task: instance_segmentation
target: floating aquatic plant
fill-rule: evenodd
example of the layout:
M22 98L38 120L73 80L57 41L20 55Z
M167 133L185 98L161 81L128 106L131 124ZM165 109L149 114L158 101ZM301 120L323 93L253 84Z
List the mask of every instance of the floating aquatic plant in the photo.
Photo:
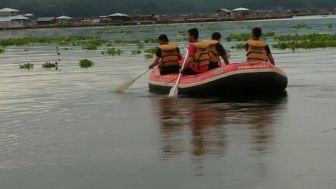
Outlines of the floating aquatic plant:
M137 48L140 49L144 48L144 45L140 42L138 43L137 44Z
M133 55L141 54L143 52L140 50L132 50L131 53Z
M88 68L93 66L93 61L86 59L81 59L79 62L79 66L82 68Z
M19 65L20 69L29 69L27 70L33 69L34 65L35 64L28 63L24 63L26 64Z
M293 25L288 26L289 28L300 29L306 28L310 29L312 27L305 25L307 24L299 24L301 23Z
M50 62L46 61L46 63L42 64L42 68L44 68L48 69L55 68L57 71L58 67L58 62L57 61L55 62Z
M5 52L5 49L1 48L0 49L0 54Z
M144 41L146 43L157 43L158 42L157 38L145 38Z
M150 59L154 58L154 55L152 54L146 54L144 55L145 59Z
M229 34L226 39L227 42L236 41L246 41L250 39L251 38L251 34L249 33L242 33L238 34ZM273 32L266 32L262 34L262 38L271 38L275 36L275 33Z
M92 44L88 44L84 46L83 45L83 49L88 50L97 50L98 47L96 45Z
M147 49L143 52L150 54L155 54L156 53L158 48L157 47L154 47Z
M287 49L289 48L293 50L297 48L310 49L315 48L319 48L336 47L336 34L309 34L305 35L288 35L278 36L274 38L277 40L277 43L272 46L275 48L283 49Z
M112 56L120 55L124 52L120 49L114 48L108 48L106 51L106 53Z
M113 43L122 44L138 44L141 42L138 40L132 40L122 39L118 39L113 41L115 42Z

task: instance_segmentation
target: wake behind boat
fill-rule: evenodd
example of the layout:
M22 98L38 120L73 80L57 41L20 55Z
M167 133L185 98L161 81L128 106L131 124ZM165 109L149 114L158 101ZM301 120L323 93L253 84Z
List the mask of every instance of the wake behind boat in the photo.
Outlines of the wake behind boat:
M184 95L209 96L207 95L224 96L230 94L234 94L241 93L239 94L254 93L272 93L283 92L287 86L287 75L279 68L268 62L259 62L249 63L246 62L242 63L235 63L228 65L221 64L223 66L197 75L182 75L178 88L179 94ZM170 74L161 76L158 68L156 66L152 71L149 78L149 91L151 92L167 94L176 82L177 74Z

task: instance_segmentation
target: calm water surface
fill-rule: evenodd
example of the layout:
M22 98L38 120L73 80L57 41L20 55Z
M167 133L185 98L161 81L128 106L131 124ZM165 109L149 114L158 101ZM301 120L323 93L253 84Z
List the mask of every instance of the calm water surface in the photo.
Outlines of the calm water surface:
M185 98L169 99L164 96L147 93L147 76L140 79L123 94L117 94L113 91L120 83L142 72L150 62L141 55L131 56L127 52L132 46L121 46L127 53L119 57L101 56L100 51L86 52L78 47L68 51L63 51L61 56L55 56L55 46L35 46L31 47L7 47L5 53L0 55L0 189L118 189L182 188L202 189L209 188L290 189L332 189L336 187L336 126L335 122L336 102L336 49L297 50L296 52L273 50L277 65L288 73L289 83L286 96L236 99L214 98L201 99L195 98ZM261 26L267 31L273 31L277 33L335 33L335 29L326 27L332 23L336 28L336 19L298 20L291 20L248 22L232 22L203 24L199 26L204 32L203 37L216 30L224 33L246 32L255 25ZM117 38L121 36L110 32L116 28L69 29L53 29L0 32L1 37L40 35L71 35L75 34L90 35L102 31L103 36L110 39ZM164 32L172 36L197 24L154 26L141 27L144 32L135 32L129 35L135 37L156 35ZM54 60L61 58L62 65L58 71L41 69L40 64L47 60ZM77 62L82 58L90 58L96 63L94 67L87 69L80 69ZM243 61L244 52L231 50L231 62ZM35 62L35 68L31 71L18 70L18 65L26 62ZM287 27L297 23L307 23L312 29L295 30Z

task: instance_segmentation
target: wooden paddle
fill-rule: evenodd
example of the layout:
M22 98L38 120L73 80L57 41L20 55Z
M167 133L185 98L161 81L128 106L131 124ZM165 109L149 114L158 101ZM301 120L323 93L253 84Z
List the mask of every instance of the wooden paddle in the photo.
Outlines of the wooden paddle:
M127 81L122 84L117 88L116 88L115 92L120 93L121 93L125 90L131 85L139 78L150 70L151 69L148 69L136 77Z
M168 97L176 97L178 94L178 86L182 73L179 73L178 78L177 76L177 80L175 84L171 89L168 95ZM184 61L183 60L182 68L183 68L185 64L188 57L189 52L187 51L189 50L187 50Z

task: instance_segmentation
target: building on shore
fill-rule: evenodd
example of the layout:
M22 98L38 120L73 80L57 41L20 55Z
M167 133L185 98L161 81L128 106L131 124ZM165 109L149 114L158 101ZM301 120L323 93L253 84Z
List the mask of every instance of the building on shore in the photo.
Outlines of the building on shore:
M9 8L2 8L4 9L0 9L0 17L11 16L17 16L20 11L15 9Z
M101 25L100 22L101 24L101 19L95 18L86 18L81 20L81 25L84 26L97 26Z
M70 17L66 16L60 16L56 18L55 19L57 24L63 26L69 26L71 21L72 20L74 20Z
M28 18L21 15L16 15L18 16L14 16L0 17L0 29L18 29L25 28L29 26L29 20Z
M234 17L237 18L244 18L248 16L251 12L251 10L247 8L239 7L240 8L233 9L232 12Z
M222 8L220 10L219 8L216 12L216 14L219 18L220 17L230 18L232 14L232 11L228 9Z
M4 9L0 9L0 29L17 29L24 28L30 26L30 19L27 17L20 15L18 15L19 10L14 9L10 8L2 8Z
M38 19L37 17L36 24L39 26L43 26L41 25L47 26L51 26L56 25L56 18L54 17L39 17Z
M119 24L123 24L129 20L129 16L127 14L119 13L115 13L110 15L104 16L100 16L101 22L104 23Z

